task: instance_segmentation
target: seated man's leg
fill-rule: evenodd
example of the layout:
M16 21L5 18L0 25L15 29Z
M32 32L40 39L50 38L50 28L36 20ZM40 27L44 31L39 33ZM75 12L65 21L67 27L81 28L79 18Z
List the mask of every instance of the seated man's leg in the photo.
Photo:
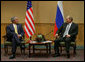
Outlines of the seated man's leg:
M15 56L17 45L17 44L14 38L12 40L12 54L14 54Z
M61 37L55 40L54 41L54 46L55 54L59 54L59 50L60 42L63 41L63 37Z
M20 44L21 43L16 33L15 35L14 33L13 37L17 43L18 44Z
M15 58L16 48L17 48L17 44L14 38L12 38L12 55L8 58L11 59Z
M69 50L70 48L71 38L65 38L65 43L67 56L70 57Z
M17 35L15 35L17 34L13 35L12 42L12 56L10 56L10 60L11 59L15 58L16 49L19 44L20 46L20 42Z

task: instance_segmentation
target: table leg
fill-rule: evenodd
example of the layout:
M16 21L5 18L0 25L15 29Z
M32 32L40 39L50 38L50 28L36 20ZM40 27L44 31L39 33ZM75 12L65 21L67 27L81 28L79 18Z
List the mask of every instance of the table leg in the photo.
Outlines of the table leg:
M46 44L46 49L48 55L48 44Z
M35 45L33 45L33 54L35 54Z
M29 58L30 56L30 51L31 45L29 43Z
M49 43L49 54L51 54L51 43Z

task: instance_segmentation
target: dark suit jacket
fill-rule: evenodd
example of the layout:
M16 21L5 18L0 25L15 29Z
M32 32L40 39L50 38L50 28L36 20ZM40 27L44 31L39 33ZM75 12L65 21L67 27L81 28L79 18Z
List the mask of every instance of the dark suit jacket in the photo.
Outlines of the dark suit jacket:
M68 33L70 36L71 34L71 39L74 40L76 39L76 35L78 34L78 24L76 24L72 22L72 24ZM67 24L68 23L64 23L61 27L56 33L60 35L60 37L63 37L63 35L65 31Z
M16 35L13 24L11 24L6 27L6 32L7 40L11 40L11 38L12 38L15 33ZM17 25L18 34L22 34L21 35L20 41L24 35L24 31L21 24L17 24Z

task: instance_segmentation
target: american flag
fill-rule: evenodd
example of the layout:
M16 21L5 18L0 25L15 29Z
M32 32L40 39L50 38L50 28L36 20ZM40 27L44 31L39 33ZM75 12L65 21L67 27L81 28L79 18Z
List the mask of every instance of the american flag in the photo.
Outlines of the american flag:
M34 21L33 13L32 6L32 2L30 1L27 2L27 7L25 20L24 30L27 37L28 38L32 36L35 32Z

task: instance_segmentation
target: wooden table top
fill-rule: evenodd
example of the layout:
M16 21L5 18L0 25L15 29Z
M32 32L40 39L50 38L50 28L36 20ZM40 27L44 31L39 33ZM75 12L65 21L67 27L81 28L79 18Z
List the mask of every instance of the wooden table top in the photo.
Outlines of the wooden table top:
M27 43L32 44L45 44L52 43L54 42L49 40L47 41L39 42L30 40L25 44L29 44Z

